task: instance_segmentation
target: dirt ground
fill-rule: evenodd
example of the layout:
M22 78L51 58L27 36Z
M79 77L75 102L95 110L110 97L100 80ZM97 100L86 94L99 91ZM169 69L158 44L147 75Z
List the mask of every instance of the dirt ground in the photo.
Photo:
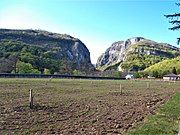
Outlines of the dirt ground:
M46 85L47 79L0 79L0 134L25 134L48 135L52 134L73 135L111 135L124 134L128 129L134 128L146 121L146 117L155 113L158 107L159 107L169 99L175 93L180 90L180 82L175 83L173 82L169 83L160 81L116 81L80 80L54 79ZM33 109L30 109L28 105L29 89L33 88L34 104ZM122 94L120 88L120 83L122 86Z

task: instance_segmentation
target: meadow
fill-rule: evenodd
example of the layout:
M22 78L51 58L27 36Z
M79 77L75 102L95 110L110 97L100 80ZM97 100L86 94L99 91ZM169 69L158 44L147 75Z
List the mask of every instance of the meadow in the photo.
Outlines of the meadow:
M16 79L14 78L8 79L0 78L0 135L9 134L38 134L36 135L45 134L61 134L65 135L74 134L81 135L88 134L92 135L95 134L100 135L107 134L111 135L120 134L144 134L148 132L153 134L154 132L150 132L146 127L142 127L143 124L148 122L149 118L155 120L151 117L163 111L158 108L165 108L162 114L166 114L166 112L173 113L177 115L168 115L168 120L170 119L174 123L173 128L169 128L170 132L166 131L170 134L178 133L178 127L180 110L176 109L170 109L174 106L178 105L180 94L180 82L166 82L158 80L94 80L72 79L30 79L20 78ZM32 109L29 108L29 89L33 89L33 95L34 105ZM171 103L171 102L175 97L175 101ZM138 132L134 130L138 128ZM168 101L167 106L165 103ZM158 133L159 130L155 132Z

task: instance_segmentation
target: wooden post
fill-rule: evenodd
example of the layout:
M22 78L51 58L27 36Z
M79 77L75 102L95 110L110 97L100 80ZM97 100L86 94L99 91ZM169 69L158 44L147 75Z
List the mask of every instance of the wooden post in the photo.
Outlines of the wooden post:
M32 89L30 89L29 102L29 106L31 110L33 107L33 95L32 91L33 93Z
M47 83L49 82L54 78L52 77L47 80L45 85L49 84Z
M122 96L122 85L120 83L120 93Z
M149 82L147 82L147 90L149 87Z

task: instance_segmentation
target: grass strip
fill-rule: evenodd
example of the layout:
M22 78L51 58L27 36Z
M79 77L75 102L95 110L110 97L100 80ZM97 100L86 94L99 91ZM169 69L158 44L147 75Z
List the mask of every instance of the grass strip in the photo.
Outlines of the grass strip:
M128 135L177 135L180 129L180 93L178 93L175 95L166 103L159 109L155 115L149 117L145 123L141 126L137 128L133 129L125 134Z

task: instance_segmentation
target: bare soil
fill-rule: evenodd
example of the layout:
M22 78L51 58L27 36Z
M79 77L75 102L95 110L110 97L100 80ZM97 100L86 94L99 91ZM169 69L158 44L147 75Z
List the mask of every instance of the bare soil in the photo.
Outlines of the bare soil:
M173 83L169 84L164 82L150 82L150 88L147 89L145 81L136 81L132 82L128 81L103 81L81 80L56 80L47 85L43 85L46 80L13 80L11 79L6 81L1 80L0 87L0 134L24 134L49 135L54 134L71 135L110 135L123 134L128 130L137 126L145 121L147 116L155 114L156 110L164 103L175 93L179 90L180 83ZM34 92L34 104L33 109L30 109L28 105L28 89L33 86ZM119 83L123 84L123 94L119 90Z

